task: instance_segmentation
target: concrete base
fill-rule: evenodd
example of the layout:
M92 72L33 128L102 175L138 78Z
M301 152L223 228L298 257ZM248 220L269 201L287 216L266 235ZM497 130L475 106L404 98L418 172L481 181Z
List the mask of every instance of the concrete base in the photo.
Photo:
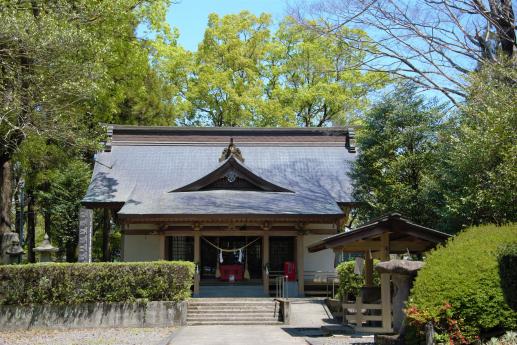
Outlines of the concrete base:
M104 303L58 306L60 305L12 306L0 306L0 329L7 330L14 330L38 328L54 329L121 327L158 327L181 326L186 324L187 310L187 302L182 302L154 301L156 302L138 303Z

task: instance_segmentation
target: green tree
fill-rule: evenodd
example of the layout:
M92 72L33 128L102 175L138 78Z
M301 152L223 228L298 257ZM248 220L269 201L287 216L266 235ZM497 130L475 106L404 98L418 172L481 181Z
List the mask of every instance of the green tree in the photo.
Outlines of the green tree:
M164 110L167 105L167 99L160 75L152 70L149 59L149 52L159 54L154 42L164 41L174 44L174 34L164 22L169 0L150 0L146 1L122 0L93 2L85 0L71 2L66 0L52 1L42 0L26 1L4 0L0 5L0 100L0 233L10 229L11 173L11 165L13 157L27 138L34 136L78 146L97 141L99 133L98 121L113 121L131 123L173 123L164 119ZM154 40L141 40L136 37L136 28L141 24L154 32Z
M366 49L375 50L363 30L356 29L352 30L344 26L338 29L335 36L323 36L287 17L282 22L274 38L277 47L270 52L267 66L269 71L269 100L278 100L281 108L289 111L288 117L294 119L296 125L307 127L319 127L329 125L344 125L356 118L359 112L363 110L368 103L367 97L371 91L378 89L387 82L386 74L373 72L361 72L360 67L367 57ZM349 37L346 41L335 37ZM314 21L309 25L317 25Z
M184 123L204 124L214 126L241 126L268 125L260 117L258 110L263 100L262 95L263 87L261 62L266 54L270 38L270 32L269 27L271 23L270 15L263 14L258 17L246 11L239 13L220 17L216 14L210 14L203 41L199 45L198 50L194 55L195 64L191 66L186 99L191 106Z
M81 206L80 202L85 193L89 183L91 175L91 170L87 164L79 160L72 160L63 165L59 168L48 172L48 176L52 181L52 187L47 191L40 191L40 201L51 205L51 231L49 235L54 242L65 252L67 261L72 262L76 261L76 249L78 242L78 238L77 225L79 221L79 210Z
M444 129L442 108L418 95L415 86L400 86L377 103L365 115L363 119L364 126L358 132L359 155L351 174L353 181L355 199L362 204L359 210L360 220L366 220L384 213L398 211L419 223L429 226L436 226L440 215L443 199L436 185L435 171L440 161L440 156L436 149L439 143L439 133Z
M386 74L373 72L361 73L359 67L367 57L357 46L372 46L362 30L350 30L343 27L340 32L349 34L350 40L346 41L320 36L289 18L284 19L276 32L272 32L272 23L270 15L264 14L257 16L246 11L221 17L215 14L210 15L205 35L196 52L187 52L176 46L169 51L168 59L164 61L171 83L175 85L181 98L176 109L180 109L185 115L179 122L186 125L233 126L323 126L346 123L366 106L368 93L386 84Z
M469 96L465 105L461 108L457 120L459 124L458 129L450 136L443 150L444 156L441 172L441 188L444 192L447 206L444 211L444 215L450 227L457 228L473 225L493 223L500 224L517 221L517 80L517 72L514 63L509 62L503 66L495 64L484 64L480 70L470 75L470 85L467 91Z

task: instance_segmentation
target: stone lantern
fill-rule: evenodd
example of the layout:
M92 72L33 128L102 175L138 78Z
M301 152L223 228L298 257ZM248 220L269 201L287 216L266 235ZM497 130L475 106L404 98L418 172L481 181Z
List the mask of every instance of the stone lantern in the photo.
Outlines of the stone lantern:
M400 333L403 331L403 322L405 318L405 315L403 311L404 305L408 298L411 284L418 271L422 268L424 263L421 261L399 260L389 260L391 261L382 262L376 265L375 268L379 273L386 273L391 274L391 279L395 288L392 307L393 313L393 328L395 332Z
M14 238L13 238L11 242L11 246L6 250L6 253L9 257L9 263L12 264L20 263L21 256L25 253L20 245L20 240L16 237Z
M49 240L49 238L47 234L45 232L44 239L40 244L39 246L33 249L34 251L35 252L40 254L40 261L41 263L45 263L52 262L52 254L58 251L60 249L59 248L52 246Z

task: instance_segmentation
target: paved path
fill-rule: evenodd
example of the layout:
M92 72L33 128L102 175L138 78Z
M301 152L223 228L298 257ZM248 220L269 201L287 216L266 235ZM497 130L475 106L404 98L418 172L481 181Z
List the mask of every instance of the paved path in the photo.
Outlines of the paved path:
M282 345L307 345L305 337L309 336L320 335L321 333L320 327L330 321L322 299L291 299L291 321L290 325L280 326L264 326L256 325L250 326L246 325L205 326L189 326L181 329L172 337L171 345L230 345L234 344L243 345L263 345L267 344Z
M265 345L269 344L280 345L308 345L303 337L293 337L281 327L277 326L260 326L256 325L250 326L226 326L190 326L180 329L172 339L169 345Z

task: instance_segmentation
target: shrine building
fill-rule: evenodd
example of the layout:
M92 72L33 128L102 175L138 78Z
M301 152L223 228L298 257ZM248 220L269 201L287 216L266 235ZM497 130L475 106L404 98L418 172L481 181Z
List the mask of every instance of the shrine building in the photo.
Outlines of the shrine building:
M121 256L123 261L176 260L192 261L197 264L194 294L205 286L220 286L226 284L255 284L268 295L273 277L288 273L300 296L304 294L306 282L314 282L319 273L334 272L334 252L331 248L309 254L308 246L343 230L353 204L351 183L348 173L357 155L354 144L354 134L352 128L231 128L147 127L110 125L103 152L96 154L92 179L82 203L79 251L80 261L91 261L92 210L101 210L105 216L104 238L108 238L110 220L120 224L122 233Z

